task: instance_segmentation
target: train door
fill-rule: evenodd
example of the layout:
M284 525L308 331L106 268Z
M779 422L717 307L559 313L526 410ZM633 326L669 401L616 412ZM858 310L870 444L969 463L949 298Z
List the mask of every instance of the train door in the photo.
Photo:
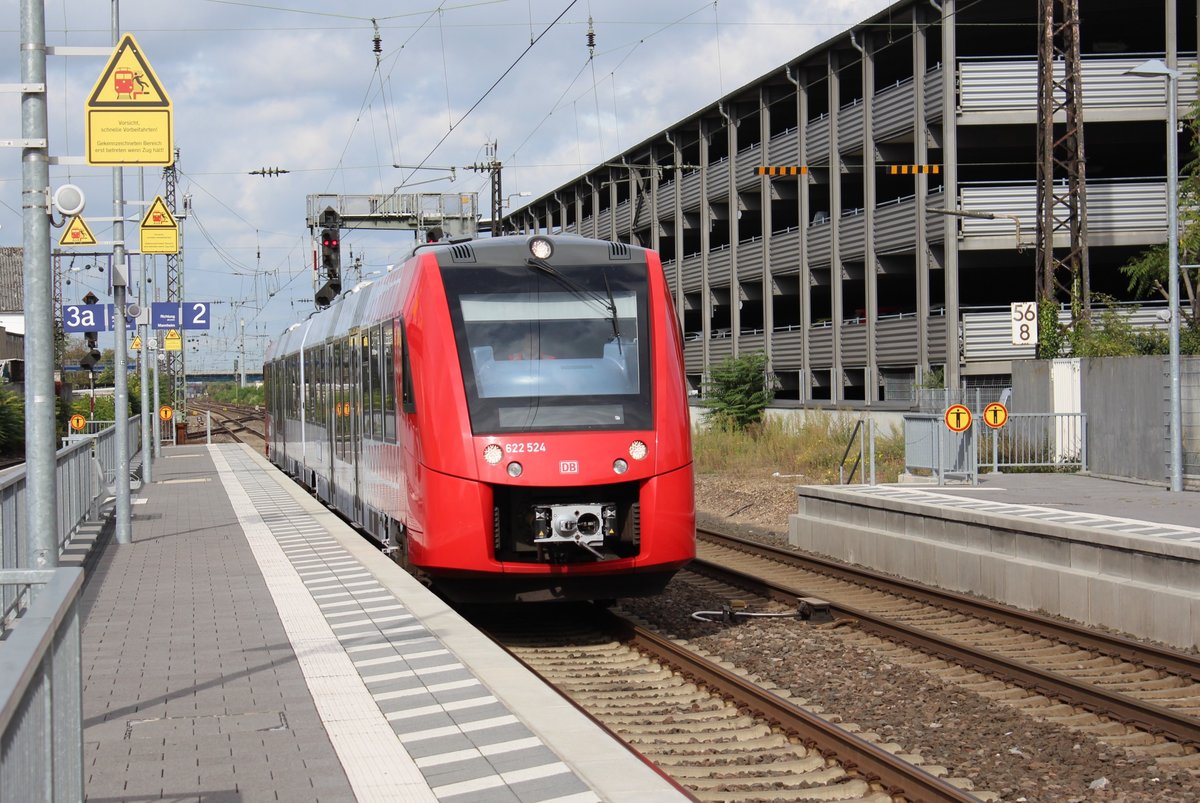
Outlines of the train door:
M323 344L324 360L321 374L322 382L320 418L324 427L320 460L320 469L318 473L318 496L326 502L333 502L333 459L335 443L337 362L335 341L330 341Z
M348 370L351 396L350 415L348 420L350 440L347 458L350 464L350 479L352 491L352 502L353 520L360 522L364 521L361 508L362 502L361 481L362 439L362 422L365 388L363 384L364 378L362 368L364 360L369 353L369 348L364 347L363 339L367 336L362 331L356 330L351 333L350 342L350 359Z

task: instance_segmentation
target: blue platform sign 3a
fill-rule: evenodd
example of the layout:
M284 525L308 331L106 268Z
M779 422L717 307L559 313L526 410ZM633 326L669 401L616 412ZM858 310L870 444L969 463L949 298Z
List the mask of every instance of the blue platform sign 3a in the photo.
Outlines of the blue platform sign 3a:
M62 318L63 324L63 331L69 333L78 333L94 331L109 330L107 305L101 304L81 304L79 305L64 305Z
M151 327L156 330L205 329L210 329L209 302L184 302L182 305L174 302L153 302L151 309Z

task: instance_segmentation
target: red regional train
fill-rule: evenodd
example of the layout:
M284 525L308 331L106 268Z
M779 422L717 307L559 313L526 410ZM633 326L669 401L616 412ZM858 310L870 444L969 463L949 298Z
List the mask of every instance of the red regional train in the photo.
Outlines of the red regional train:
M531 235L417 246L412 257L384 278L346 292L327 308L290 327L266 352L267 456L447 596L461 602L607 599L656 593L695 555L693 466L680 330L657 252L633 246L566 235Z

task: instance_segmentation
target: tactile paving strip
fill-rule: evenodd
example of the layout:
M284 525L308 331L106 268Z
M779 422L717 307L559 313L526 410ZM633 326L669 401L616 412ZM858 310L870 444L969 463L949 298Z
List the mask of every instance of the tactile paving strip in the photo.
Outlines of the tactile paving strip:
M264 574L334 746L360 799L429 799L428 787L438 800L593 801L598 797L455 657L424 626L271 477L258 472L239 446L212 446L213 458Z

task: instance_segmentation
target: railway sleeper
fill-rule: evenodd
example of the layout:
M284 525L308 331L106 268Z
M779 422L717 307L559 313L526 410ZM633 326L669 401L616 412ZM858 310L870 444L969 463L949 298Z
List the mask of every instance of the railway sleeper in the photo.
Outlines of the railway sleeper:
M713 777L734 778L743 775L751 775L768 769L775 773L808 773L825 769L826 762L821 755L813 753L799 757L789 757L781 753L766 753L757 758L726 765L699 764L687 766L672 766L671 775L678 780L687 780L689 787L692 779L708 780Z
M646 741L647 750L641 752L653 752L652 747L658 747L660 751L669 749L671 755L710 757L715 760L723 756L731 756L735 757L748 750L777 750L789 744L787 738L778 733L770 733L759 737L730 741L707 741L692 735L692 741L680 741L676 743L656 743L652 741ZM629 740L633 743L640 745L636 740ZM658 757L652 757L657 764Z
M613 727L619 727L623 730L640 728L644 729L674 727L682 723L710 723L725 722L742 725L749 724L753 721L750 717L738 713L738 708L723 706L719 708L699 711L691 710L667 714L657 711L634 714L608 714L604 716L605 722Z
M768 725L751 723L749 725L735 729L722 729L715 733L710 730L703 730L681 726L676 727L673 732L634 733L622 735L629 741L639 745L705 745L710 749L719 749L723 747L735 747L742 743L749 743L769 736L773 733ZM781 743L787 743L780 735Z
M622 722L620 718L604 718L605 724L612 728L617 729L625 736L637 735L650 737L655 736L671 736L681 733L700 733L702 728L708 731L717 730L730 730L734 729L745 730L754 728L756 724L754 717L744 716L736 716L727 718L715 717L708 719L699 719L685 720L672 716L656 722L643 721L638 723Z
M686 754L674 752L653 756L655 763L664 767L671 767L673 775L675 767L694 768L708 772L717 769L735 768L745 765L767 766L777 762L804 761L811 762L816 766L823 766L828 763L820 753L809 749L803 745L785 742L781 747L758 749L743 749L736 752L713 754L700 753L694 754Z
M806 789L844 781L846 785L856 785L864 782L860 779L849 776L844 769L839 766L825 767L810 771L792 774L784 772L765 775L761 773L774 767L769 764L747 768L748 771L757 771L757 776L743 778L739 776L689 780L688 786L696 790L733 791L732 787L747 793L764 792L785 789ZM836 799L829 795L821 795L826 799Z

